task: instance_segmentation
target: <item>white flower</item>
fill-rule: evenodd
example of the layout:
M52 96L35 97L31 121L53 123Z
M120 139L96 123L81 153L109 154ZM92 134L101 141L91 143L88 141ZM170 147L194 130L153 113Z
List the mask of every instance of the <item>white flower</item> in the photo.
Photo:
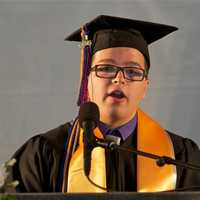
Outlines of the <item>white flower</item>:
M12 166L16 163L16 159L15 158L11 158L13 159L9 160L5 163L6 167L8 167Z
M0 166L0 188L4 188L2 187L4 186L7 179L8 175L5 165L4 164Z
M20 183L16 180L15 180L11 182L8 180L9 172L9 168L10 170L12 166L16 163L16 159L13 159L9 160L4 163L0 166L0 193L4 193L7 187L14 187L14 188ZM1 200L1 197L0 199Z

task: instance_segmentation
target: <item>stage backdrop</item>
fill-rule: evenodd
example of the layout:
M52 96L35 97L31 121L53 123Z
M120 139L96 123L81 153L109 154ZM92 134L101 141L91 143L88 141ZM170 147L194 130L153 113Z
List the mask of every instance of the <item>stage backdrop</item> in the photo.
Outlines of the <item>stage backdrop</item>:
M17 148L23 144L30 137L56 127L74 118L77 114L78 109L76 103L78 90L80 50L77 43L64 42L64 38L84 23L101 14L114 15L174 25L180 27L178 31L151 45L150 47L151 63L149 92L141 106L147 112L165 128L183 136L191 138L200 144L199 121L200 109L199 105L200 95L200 27L200 0L194 0L82 0L0 0L0 7L0 162L7 160Z

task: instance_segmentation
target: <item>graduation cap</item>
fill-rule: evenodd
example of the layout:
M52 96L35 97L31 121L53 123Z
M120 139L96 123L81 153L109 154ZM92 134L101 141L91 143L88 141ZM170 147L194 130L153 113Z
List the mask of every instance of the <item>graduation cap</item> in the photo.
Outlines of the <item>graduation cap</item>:
M150 58L148 49L148 45L177 30L179 28L172 26L161 24L155 23L124 18L104 15L100 15L91 21L87 23L81 28L80 28L68 36L65 40L70 41L74 41L81 42L83 47L82 59L83 61L82 65L81 82L81 86L79 96L79 105L87 99L87 74L88 70L91 66L91 58L97 51L108 48L119 47L129 47L134 48L140 51L144 56L148 67L150 67Z
M150 64L150 60L148 50L148 45L158 40L172 32L177 30L179 28L163 24L154 23L150 22L135 20L126 18L116 17L104 15L100 15L91 21L85 24L86 28L88 32L88 39L92 41L92 51L93 55L96 51L103 49L111 47L132 47L137 49L143 53L146 58L148 63ZM81 33L82 29L80 28L68 36L65 40L70 41L76 41L81 42L82 40Z

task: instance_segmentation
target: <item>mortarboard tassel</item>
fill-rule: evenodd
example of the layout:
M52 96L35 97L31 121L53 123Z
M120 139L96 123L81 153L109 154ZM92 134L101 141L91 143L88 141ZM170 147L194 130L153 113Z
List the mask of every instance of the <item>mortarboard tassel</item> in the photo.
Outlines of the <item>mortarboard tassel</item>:
M88 92L87 88L88 82L88 76L89 70L91 66L91 42L92 41L88 40L88 33L85 25L82 29L81 36L82 40L81 45L81 55L80 72L80 84L79 95L77 103L78 107L79 106L84 103L87 102L88 96Z

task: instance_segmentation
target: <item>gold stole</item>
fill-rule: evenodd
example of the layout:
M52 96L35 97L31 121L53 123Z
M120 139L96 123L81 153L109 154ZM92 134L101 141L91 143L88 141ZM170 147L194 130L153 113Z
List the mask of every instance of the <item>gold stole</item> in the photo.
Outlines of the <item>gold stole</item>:
M176 167L172 165L166 165L162 167L157 166L154 160L145 157L137 156L137 192L155 192L171 190L175 189L176 183ZM169 136L160 126L143 112L139 109L138 111L137 144L138 150L162 156L166 156L174 158L174 152L173 145ZM67 192L105 192L105 191L95 186L88 181L84 174L83 163L83 144L82 140L83 134L83 129L80 130L79 145L72 157L69 164L67 183ZM102 147L97 147L92 150L91 168L89 176L92 181L96 184L106 188L106 176L105 155L105 151ZM102 134L98 128L94 129L94 133L97 137L102 138Z

